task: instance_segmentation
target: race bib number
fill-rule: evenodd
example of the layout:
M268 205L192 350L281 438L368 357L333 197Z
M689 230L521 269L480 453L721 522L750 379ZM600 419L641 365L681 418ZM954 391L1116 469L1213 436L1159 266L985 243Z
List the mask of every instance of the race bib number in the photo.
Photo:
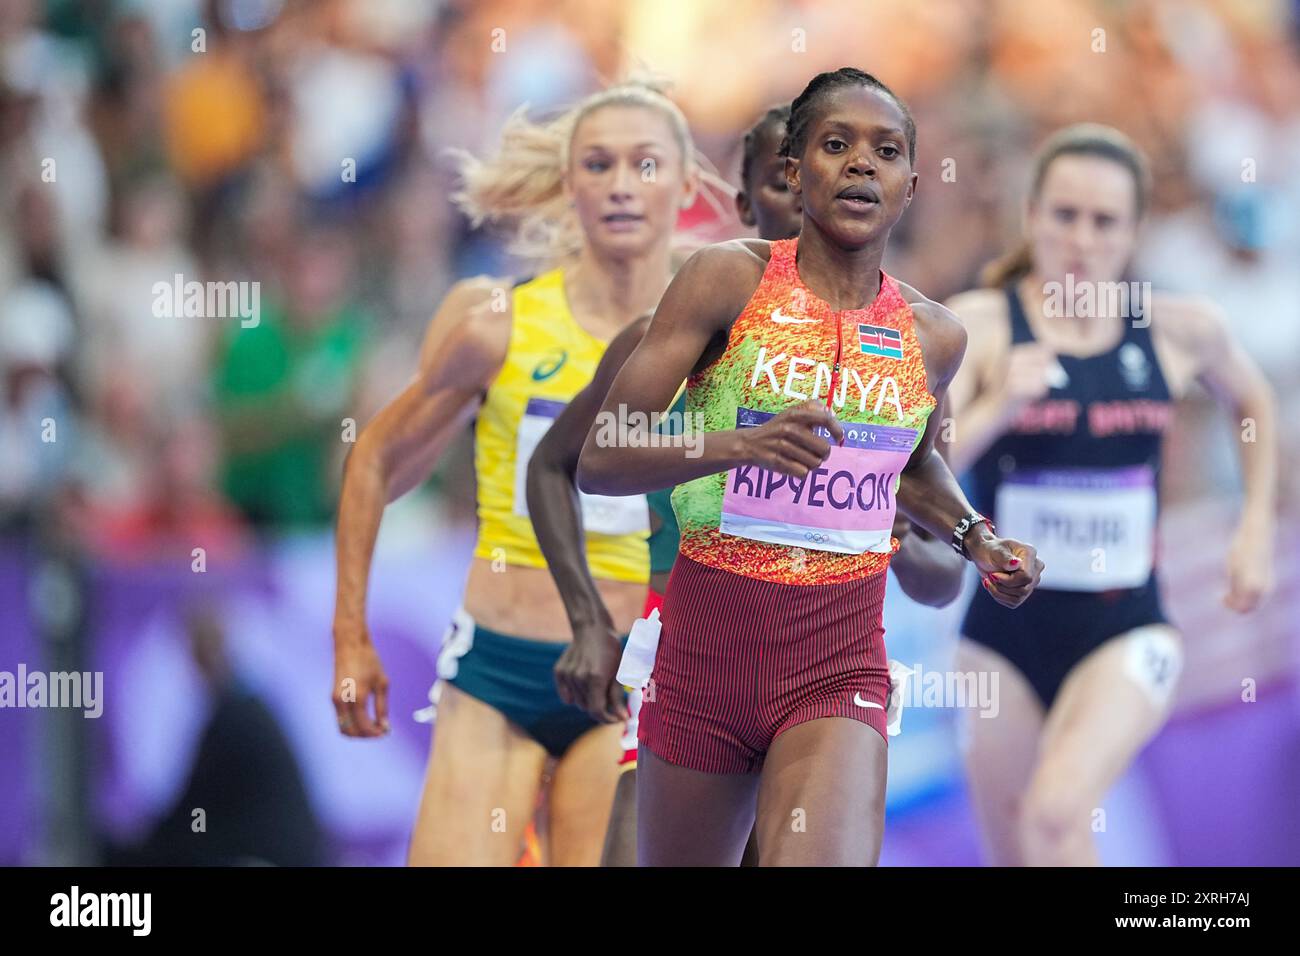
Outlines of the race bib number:
M584 531L611 535L649 534L649 512L645 495L615 496L591 495L579 491ZM517 433L513 513L524 518L529 516L526 492L527 472L528 464L536 447L565 406L565 402L530 397L518 427Z
M823 428L816 432L831 443L831 452L823 464L803 478L793 478L752 465L736 467L727 473L719 530L723 533L770 543L849 554L891 551L891 532L896 511L894 492L898 477L910 458L917 436L916 429L843 423L844 443L840 447ZM737 413L737 428L755 427L771 419L773 414L741 408Z
M1140 587L1148 581L1153 565L1157 507L1154 471L1146 465L1120 469L1039 471L1011 474L999 487L996 502L996 521L999 534L1032 544L1046 566L1039 587L1075 591L1096 591Z

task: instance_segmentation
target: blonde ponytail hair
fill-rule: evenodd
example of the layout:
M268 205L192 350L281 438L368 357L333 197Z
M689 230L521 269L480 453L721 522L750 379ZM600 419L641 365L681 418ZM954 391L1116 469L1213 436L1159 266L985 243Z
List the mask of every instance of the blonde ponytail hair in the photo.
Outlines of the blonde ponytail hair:
M513 232L507 250L520 258L545 263L557 263L579 253L584 241L580 223L562 191L573 135L581 120L597 110L612 106L636 106L657 110L668 118L688 174L700 169L703 159L697 152L684 114L653 80L641 79L623 82L591 95L556 118L544 121L529 120L526 104L514 112L505 123L496 153L483 160L463 150L451 150L463 186L450 198L476 228L486 222L507 226ZM711 186L723 182L714 172L703 171Z

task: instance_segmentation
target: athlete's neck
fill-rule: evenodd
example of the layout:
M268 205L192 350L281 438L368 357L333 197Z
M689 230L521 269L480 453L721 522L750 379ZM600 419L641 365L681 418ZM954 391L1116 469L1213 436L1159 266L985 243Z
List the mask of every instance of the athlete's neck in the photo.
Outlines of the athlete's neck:
M1047 306L1049 281L1031 270L1017 285L1017 292L1028 315L1037 320L1036 324L1044 328L1050 328L1054 334L1062 340L1087 346L1100 339L1106 339L1113 335L1117 321L1121 320L1120 316L1108 314L1097 308L1095 298L1093 308L1076 309L1072 307L1053 309L1050 315ZM1057 305L1073 305L1058 302Z
M860 249L846 250L832 242L805 218L806 226L798 241L796 260L799 275L805 286L837 311L864 309L871 305L879 294L881 269L887 234Z
M666 243L644 256L633 258L614 258L600 255L588 245L584 246L576 260L565 269L565 285L570 307L575 317L590 327L607 326L611 336L638 317L655 309L671 278L671 249Z

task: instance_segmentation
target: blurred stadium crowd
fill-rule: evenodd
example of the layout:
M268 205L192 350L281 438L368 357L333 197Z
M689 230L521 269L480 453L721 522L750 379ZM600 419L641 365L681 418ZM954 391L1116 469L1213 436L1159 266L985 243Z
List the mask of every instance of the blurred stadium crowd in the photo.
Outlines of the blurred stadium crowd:
M336 501L344 418L363 423L411 372L412 347L443 291L459 275L508 269L490 235L472 234L450 206L444 147L489 147L504 116L525 101L540 111L561 105L638 65L668 76L708 158L734 181L739 135L768 103L789 99L815 71L851 62L880 74L909 100L920 127L918 200L900 228L890 269L938 298L963 289L1015 232L1026 155L1046 131L1089 118L1118 125L1150 151L1157 189L1139 274L1160 286L1208 292L1228 308L1238 332L1274 380L1292 422L1300 400L1300 236L1300 67L1294 5L1278 2L1137 2L994 0L751 2L328 0L6 0L0 6L0 436L0 519L7 528L50 516L97 554L147 557L177 539L234 547L244 530L326 526ZM262 322L155 317L152 286L174 277L261 283ZM1294 428L1290 430L1288 475L1299 472ZM56 422L57 441L39 442L44 419Z

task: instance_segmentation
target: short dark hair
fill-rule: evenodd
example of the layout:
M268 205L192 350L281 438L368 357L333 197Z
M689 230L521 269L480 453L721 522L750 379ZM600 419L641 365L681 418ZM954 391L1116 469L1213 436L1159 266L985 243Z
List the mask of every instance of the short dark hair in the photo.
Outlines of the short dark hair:
M747 190L758 143L767 128L787 125L792 111L788 103L770 107L746 133L743 140L743 148L741 166L741 185Z
M820 100L835 90L852 86L863 86L881 92L893 100L903 114L909 161L914 164L916 149L916 129L914 120L907 106L886 84L867 72L851 67L843 67L835 71L821 73L815 76L791 104L791 114L788 122L786 135L779 152L784 156L799 156L805 147L808 131L816 115L816 108Z

